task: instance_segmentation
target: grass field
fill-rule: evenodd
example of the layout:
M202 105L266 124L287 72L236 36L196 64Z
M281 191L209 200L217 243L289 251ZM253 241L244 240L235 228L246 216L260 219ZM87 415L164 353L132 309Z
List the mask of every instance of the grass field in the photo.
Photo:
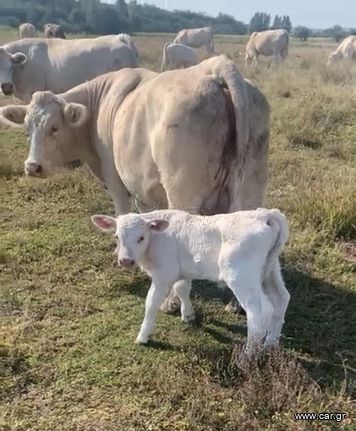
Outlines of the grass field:
M290 220L290 241L283 255L283 273L292 298L283 331L282 349L260 363L239 364L238 355L246 334L245 315L229 315L223 308L229 297L203 281L195 284L193 298L198 316L196 326L185 326L177 316L159 315L151 344L146 347L133 345L144 311L144 300L149 284L148 278L138 271L132 274L113 267L113 240L96 232L90 225L89 218L94 213L112 213L112 202L98 184L82 170L65 171L47 180L36 180L23 176L23 163L27 155L25 136L21 130L0 129L0 171L2 210L0 253L1 275L1 314L3 341L0 347L2 416L0 429L10 431L159 431L272 431L355 430L352 417L356 355L356 68L345 66L328 69L325 64L333 45L321 41L306 43L293 42L287 62L276 69L265 60L255 69L245 70L239 52L243 50L243 40L220 36L216 42L216 49L229 55L239 66L244 75L260 85L272 106L272 129L270 159L270 181L266 206L281 208ZM159 70L162 45L170 36L138 35L137 40L143 66ZM294 421L295 412L345 412L344 421ZM3 31L0 35L0 43L10 40L13 34ZM13 103L12 99L1 98L1 104Z

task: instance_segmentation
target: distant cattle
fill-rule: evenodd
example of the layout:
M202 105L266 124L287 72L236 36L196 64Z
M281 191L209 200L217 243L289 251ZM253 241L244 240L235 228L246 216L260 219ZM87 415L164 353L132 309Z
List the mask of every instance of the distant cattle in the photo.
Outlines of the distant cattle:
M164 47L163 52L161 67L161 71L168 70L190 67L198 63L197 55L194 49L182 44L174 43L166 43Z
M260 208L253 211L242 211L205 217L188 214L182 211L165 210L142 214L128 214L114 218L102 215L92 216L93 223L102 230L116 235L118 262L120 266L131 269L138 265L151 277L152 281L146 300L146 311L136 343L146 344L153 329L157 312L170 291L174 290L181 302L181 317L184 322L190 322L196 317L190 298L191 285L190 281L194 279L205 279L215 282L224 280L247 313L247 354L253 354L262 346L278 345L290 296L284 284L280 267L279 256L288 238L288 225L285 216L276 209L269 210Z
M30 23L24 23L20 25L18 30L20 39L29 38L37 38L38 36L35 26Z
M66 37L62 28L60 25L51 23L48 23L43 26L43 28L45 37L50 39L51 38L57 38L66 39Z
M106 186L113 199L116 214L124 214L130 211L130 196L134 197L140 210L151 208L179 208L194 213L221 213L256 208L262 204L268 179L269 105L263 94L249 82L243 79L233 62L225 56L213 57L187 69L181 69L159 74L142 68L126 69L100 76L57 96L49 92L35 92L30 105L4 106L0 116L9 122L22 124L25 120L30 134L30 150L25 166L26 174L42 178L72 160L81 159ZM175 309L169 305L167 311Z
M33 93L37 91L49 90L55 93L61 93L83 82L91 79L99 75L125 67L137 67L137 61L129 46L121 41L118 36L103 36L98 38L65 40L59 39L29 39L13 42L0 47L0 82L2 91L6 95L14 95L24 101L29 102Z
M281 29L276 30L270 30L252 33L246 47L245 58L246 65L250 65L252 64L257 65L257 59L259 55L269 56L273 56L273 62L278 63L285 59L288 55L289 38L288 31Z
M329 64L334 63L342 59L344 59L348 61L351 61L356 59L356 35L351 35L347 37L342 41L334 52L330 54L329 59Z
M194 48L199 48L205 46L209 55L211 55L214 51L214 30L210 27L201 27L203 28L188 29L184 29L179 31L173 43L179 43Z

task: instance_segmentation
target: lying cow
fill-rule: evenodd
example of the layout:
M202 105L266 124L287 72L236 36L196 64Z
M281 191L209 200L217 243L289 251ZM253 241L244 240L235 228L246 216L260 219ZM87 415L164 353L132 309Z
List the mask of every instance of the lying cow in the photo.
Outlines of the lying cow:
M210 27L201 27L203 28L188 29L184 29L179 31L173 43L177 44L178 43L194 48L199 48L205 46L209 55L214 54L214 30Z
M163 52L161 68L161 72L174 69L185 68L192 66L198 63L197 55L194 49L182 44L170 43L166 43L164 47Z
M347 37L342 41L334 52L330 54L329 59L329 64L334 63L342 59L349 61L356 59L356 35L352 35Z
M137 61L130 48L116 36L103 36L98 38L69 40L53 39L42 39L15 41L0 47L0 82L2 91L6 95L14 95L25 102L29 102L33 93L37 91L49 90L55 93L60 93L104 73L126 67L137 67Z
M43 29L45 37L46 38L50 39L51 38L57 38L66 39L66 37L64 31L60 25L51 23L48 23L43 26Z
M258 209L253 211L242 211L229 214L206 217L191 215L181 211L161 211L143 214L129 214L120 216L116 219L108 216L98 215L92 217L93 223L105 232L116 232L118 260L120 266L131 269L137 264L153 279L147 296L145 316L136 342L146 344L152 332L157 311L164 300L173 287L181 302L181 315L183 321L188 322L194 319L195 315L190 299L191 284L185 282L195 279L207 279L211 281L225 281L247 313L248 338L247 347L249 352L258 344L274 345L278 344L290 296L284 284L279 263L279 255L288 238L288 226L284 215L277 210Z
M38 36L36 28L30 23L24 23L20 25L18 31L20 39L29 38L37 38Z
M25 174L43 178L72 160L79 159L88 164L93 173L105 183L113 199L116 215L130 212L130 196L134 196L138 205L142 210L162 208L183 209L196 213L220 213L256 208L262 204L268 177L267 171L270 112L268 102L260 91L242 77L234 64L225 56L214 57L188 69L170 71L159 74L145 69L126 69L101 76L57 96L49 92L35 93L29 105L11 105L1 109L0 116L13 124L26 124L30 138L30 152L25 164ZM166 311L175 309L173 300L168 302Z
M257 59L259 55L269 56L273 56L273 61L276 63L283 61L288 55L289 38L288 31L281 29L270 30L252 33L246 47L245 58L246 65L251 65L252 63L257 66Z

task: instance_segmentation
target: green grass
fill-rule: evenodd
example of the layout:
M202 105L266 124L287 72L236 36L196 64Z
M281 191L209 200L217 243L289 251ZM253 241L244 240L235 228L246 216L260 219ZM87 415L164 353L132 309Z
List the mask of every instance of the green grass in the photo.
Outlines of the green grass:
M90 214L112 212L111 201L102 188L82 170L66 171L44 181L23 177L23 164L28 150L22 130L0 129L0 181L2 204L2 224L0 245L2 341L0 348L1 396L3 417L0 421L0 429L21 431L160 430L275 431L352 430L352 397L356 363L356 246L355 239L356 195L355 141L356 135L354 88L356 73L355 68L326 70L325 61L331 48L327 45L293 44L288 61L277 69L263 59L258 69L245 69L238 54L244 46L227 38L216 38L218 52L227 52L239 65L244 74L262 87L272 105L272 130L270 160L270 182L266 206L281 208L290 220L291 237L283 256L283 273L292 297L283 331L283 350L251 364L239 363L239 353L246 334L245 315L228 315L223 309L230 296L203 282L194 284L193 299L198 315L196 326L187 326L176 316L159 315L152 342L146 347L133 345L141 322L149 279L138 271L132 274L113 267L113 240L95 231L90 224ZM171 37L140 35L138 41L143 65L158 70L163 43ZM299 411L345 412L348 418L342 422L295 422L292 414ZM0 42L10 34L0 33ZM1 104L13 102L3 98Z

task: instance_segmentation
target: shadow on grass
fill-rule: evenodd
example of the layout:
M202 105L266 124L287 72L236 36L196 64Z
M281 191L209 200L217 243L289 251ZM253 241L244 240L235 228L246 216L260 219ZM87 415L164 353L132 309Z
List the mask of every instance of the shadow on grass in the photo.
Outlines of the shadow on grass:
M298 352L306 358L303 362L313 378L322 385L343 384L346 372L349 378L355 378L354 371L356 363L356 294L348 290L344 290L324 280L316 278L308 274L292 268L286 267L283 272L286 285L291 295L291 299L283 329L283 345ZM197 309L197 321L195 326L225 346L233 341L237 334L246 336L246 329L240 326L218 320L213 315L205 316ZM214 283L196 280L193 284L192 298L204 302L218 300L227 305L233 294L227 289L218 289ZM126 287L129 293L142 297L146 297L148 286L147 277L140 278ZM207 318L208 322L203 321ZM159 344L155 347L160 348Z

